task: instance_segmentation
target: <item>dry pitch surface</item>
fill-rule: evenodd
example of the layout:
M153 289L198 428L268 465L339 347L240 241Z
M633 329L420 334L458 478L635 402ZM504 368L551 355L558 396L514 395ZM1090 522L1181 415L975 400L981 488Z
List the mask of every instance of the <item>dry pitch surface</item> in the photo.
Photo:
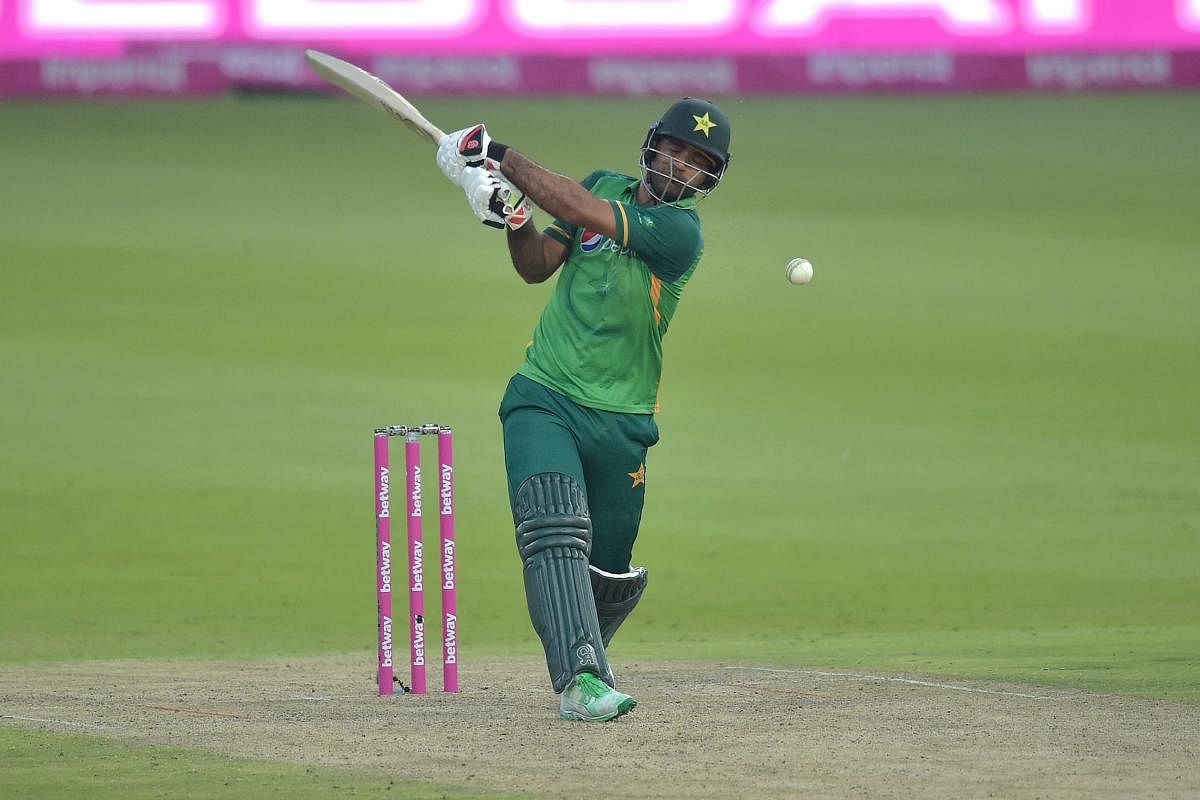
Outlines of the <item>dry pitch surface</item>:
M560 721L539 659L489 659L464 666L462 694L381 698L373 695L373 675L358 656L263 662L113 662L7 669L0 676L0 723L83 732L120 740L307 764L382 770L398 778L557 797L686 798L715 797L1054 797L1107 798L1200 796L1200 707L1060 690L903 677L711 664L627 664L620 669L621 686L641 701L636 711L612 723L589 724ZM431 689L441 673L431 669Z

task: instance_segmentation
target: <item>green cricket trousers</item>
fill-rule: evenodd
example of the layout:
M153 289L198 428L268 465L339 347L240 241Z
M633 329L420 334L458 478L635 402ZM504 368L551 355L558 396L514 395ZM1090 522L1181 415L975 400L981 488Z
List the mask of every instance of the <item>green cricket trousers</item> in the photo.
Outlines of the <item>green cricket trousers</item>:
M659 433L653 415L610 412L582 406L567 397L519 373L510 380L500 407L510 507L521 484L532 475L548 472L560 472L573 477L586 493L593 529L591 563L602 570L616 574L629 572L632 550L640 524L645 495L646 451L658 441Z

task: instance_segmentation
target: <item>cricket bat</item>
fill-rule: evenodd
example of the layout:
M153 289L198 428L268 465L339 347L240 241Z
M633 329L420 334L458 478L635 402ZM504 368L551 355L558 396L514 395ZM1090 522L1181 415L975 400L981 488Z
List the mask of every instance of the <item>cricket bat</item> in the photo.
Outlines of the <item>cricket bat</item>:
M446 134L422 115L410 102L381 79L346 61L316 50L308 49L304 55L315 72L330 83L336 85L367 103L375 106L390 114L419 135L436 145Z

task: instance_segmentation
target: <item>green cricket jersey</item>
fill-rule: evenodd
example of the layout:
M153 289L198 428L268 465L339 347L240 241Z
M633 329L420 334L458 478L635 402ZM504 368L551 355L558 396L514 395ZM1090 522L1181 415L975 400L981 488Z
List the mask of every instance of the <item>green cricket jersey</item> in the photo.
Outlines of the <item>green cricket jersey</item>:
M681 207L660 204L641 206L635 201L638 179L614 172L595 171L581 183L595 195L609 201L616 217L616 240L556 220L544 232L570 249L552 295L540 318L519 373L558 391L582 405L602 410L626 413L653 413L656 409L662 365L662 341L685 287L703 254L703 240L694 199L684 200Z

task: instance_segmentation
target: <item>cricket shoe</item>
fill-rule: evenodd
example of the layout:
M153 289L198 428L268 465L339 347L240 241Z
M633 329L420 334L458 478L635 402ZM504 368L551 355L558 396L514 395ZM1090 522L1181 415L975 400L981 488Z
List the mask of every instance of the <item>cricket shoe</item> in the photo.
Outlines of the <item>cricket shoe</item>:
M564 719L599 722L615 719L633 709L636 705L635 699L610 687L595 675L589 672L577 674L561 694L560 707L560 717Z

